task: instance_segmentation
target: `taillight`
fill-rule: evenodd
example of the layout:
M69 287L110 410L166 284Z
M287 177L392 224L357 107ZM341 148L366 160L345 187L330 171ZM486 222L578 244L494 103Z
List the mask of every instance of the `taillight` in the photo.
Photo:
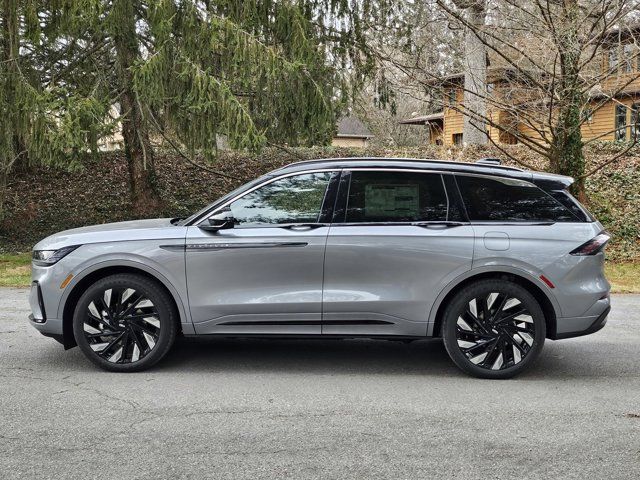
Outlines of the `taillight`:
M602 251L605 246L611 238L609 234L605 232L602 232L592 239L583 244L569 253L572 255L583 256L594 255Z

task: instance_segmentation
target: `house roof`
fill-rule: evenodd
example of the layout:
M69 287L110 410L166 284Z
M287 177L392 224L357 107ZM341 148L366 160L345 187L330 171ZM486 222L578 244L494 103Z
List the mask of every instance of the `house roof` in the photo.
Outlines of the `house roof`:
M618 41L622 41L623 42L631 40L637 39L640 34L640 23L634 23L634 24L623 26L617 26L613 27L607 31L604 35L602 39L604 43L614 43Z
M489 83L507 79L521 75L516 68L509 67L487 67L487 82ZM427 81L426 83L432 86L436 86L456 84L464 81L465 73L463 72L456 73L441 77L435 77Z
M374 136L365 125L358 119L352 116L345 116L338 120L336 137L370 138Z
M418 125L422 125L431 122L436 121L443 120L444 116L444 111L434 113L425 115L417 116L405 119L398 122L399 124Z

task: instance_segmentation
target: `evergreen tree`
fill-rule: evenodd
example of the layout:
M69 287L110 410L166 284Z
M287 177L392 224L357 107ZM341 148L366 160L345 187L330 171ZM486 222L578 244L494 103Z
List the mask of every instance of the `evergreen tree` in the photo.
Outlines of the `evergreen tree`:
M368 57L361 26L364 12L371 18L373 2L334 0L321 2L316 0L228 0L208 1L186 0L56 0L50 3L51 15L75 29L71 35L75 41L80 34L85 51L100 50L101 69L110 87L105 106L119 105L121 126L129 167L133 205L138 214L147 214L159 204L154 182L154 154L149 135L163 135L188 158L201 151L211 160L215 157L217 140L223 136L232 148L258 150L266 144L313 145L328 143L333 133L337 115L358 84L358 79L371 71L373 65ZM66 75L66 80L87 95L95 91L104 92L102 75L84 71ZM343 72L347 70L356 74L348 79ZM100 86L95 89L91 86L91 78Z
M61 29L51 27L49 12L45 7L49 2L40 2L36 0L2 0L0 7L0 201L0 220L5 216L4 202L6 186L10 176L16 167L37 163L75 168L88 150L95 150L106 115L105 102L98 101L95 92L90 96L84 96L64 82L53 81L57 76L55 72L66 62L59 63L53 52L61 53L69 48L70 42L61 36Z

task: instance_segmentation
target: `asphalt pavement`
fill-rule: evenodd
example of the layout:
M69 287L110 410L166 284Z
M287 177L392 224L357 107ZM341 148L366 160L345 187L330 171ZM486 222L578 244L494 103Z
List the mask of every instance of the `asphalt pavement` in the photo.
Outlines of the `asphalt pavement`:
M478 380L464 375L450 362L440 340L428 340L409 343L362 340L273 341L259 340L181 339L163 362L152 370L136 374L114 374L97 370L76 348L65 352L56 341L43 337L27 323L27 290L0 288L0 478L92 478L339 479L512 478L640 479L640 295L615 296L608 326L592 336L546 343L541 359L526 373L509 381Z

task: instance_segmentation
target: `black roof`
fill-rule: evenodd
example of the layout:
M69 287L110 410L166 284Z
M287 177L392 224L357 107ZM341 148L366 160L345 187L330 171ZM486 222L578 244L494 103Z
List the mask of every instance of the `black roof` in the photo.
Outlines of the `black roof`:
M313 169L336 168L344 169L353 168L372 167L377 168L388 167L404 169L413 169L436 170L444 172L451 172L477 174L519 179L535 183L545 189L565 189L573 183L573 179L570 177L542 172L530 171L508 166L425 159L402 158L354 157L349 158L333 158L302 161L290 164L272 173L279 174Z
M352 116L346 116L341 118L340 118L337 124L337 130L336 137L369 138L373 137L373 135L360 119Z

